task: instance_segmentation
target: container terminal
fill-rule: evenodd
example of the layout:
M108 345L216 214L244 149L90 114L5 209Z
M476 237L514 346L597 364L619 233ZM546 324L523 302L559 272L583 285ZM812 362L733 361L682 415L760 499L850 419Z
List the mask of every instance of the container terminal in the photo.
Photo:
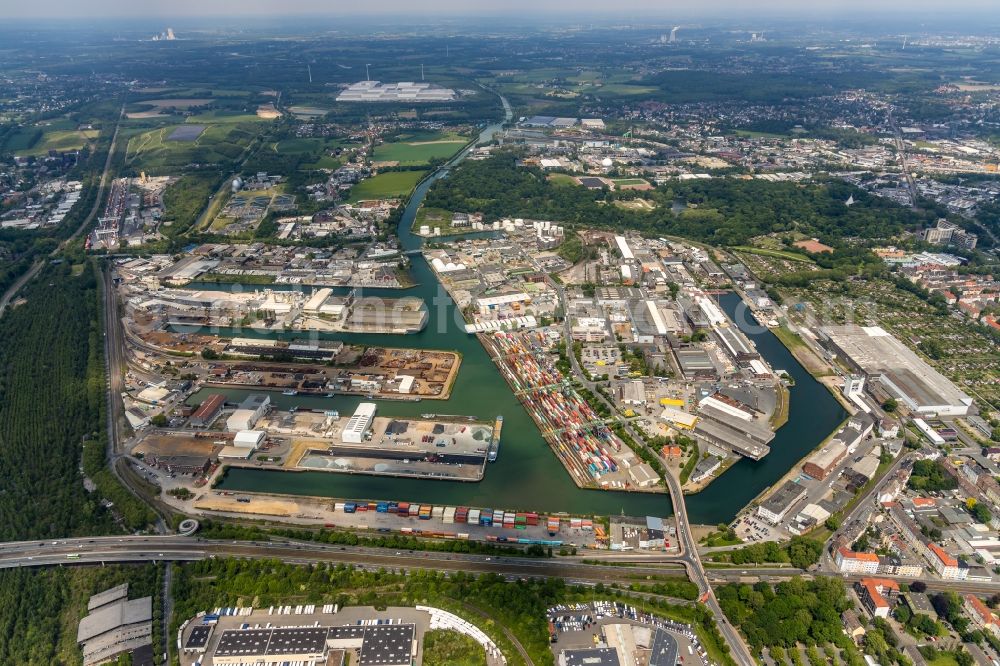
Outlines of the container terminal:
M620 490L663 491L661 479L626 446L622 443L553 365L551 357L546 351L543 336L535 331L500 332L481 334L480 339L500 369L501 373L539 428L543 436L578 486Z

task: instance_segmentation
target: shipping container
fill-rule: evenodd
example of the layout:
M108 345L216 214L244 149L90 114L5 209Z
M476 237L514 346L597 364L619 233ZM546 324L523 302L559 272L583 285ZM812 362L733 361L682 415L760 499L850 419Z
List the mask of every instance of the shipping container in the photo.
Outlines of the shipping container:
M407 516L409 511L410 503L408 502L399 502L397 505L397 511L399 515L403 516Z
M466 523L475 525L480 523L480 509L472 508L469 512Z
M388 513L388 506L389 506L387 502L379 502L376 507L376 511L380 513Z
M456 509L453 507L446 507L444 511L443 518L443 522L446 524L451 524L456 522L455 518L456 516Z
M356 504L352 502L349 502L344 504L344 513L355 513L356 509Z
M334 504L335 508L335 511L340 512L344 510L345 503L343 502L338 502Z
M432 517L436 519L442 519L444 512L444 507L439 506L435 506L432 510Z

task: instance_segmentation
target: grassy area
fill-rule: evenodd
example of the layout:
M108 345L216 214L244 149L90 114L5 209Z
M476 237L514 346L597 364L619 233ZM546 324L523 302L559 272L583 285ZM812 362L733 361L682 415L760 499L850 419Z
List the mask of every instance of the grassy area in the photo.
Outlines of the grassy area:
M769 329L795 357L798 362L811 374L815 377L830 376L834 373L813 351L798 334L783 325Z
M635 186L648 185L647 181L641 178L621 178L619 179L613 179L613 181L616 185L620 187Z
M250 114L218 110L214 110L189 116L185 119L184 123L199 124L228 123L251 122L271 122L267 119L262 118L254 114Z
M547 177L548 181L554 184L561 185L579 186L578 182L574 177L567 174L559 173L550 173Z
M452 132L443 133L426 133L409 136L405 139L383 144L376 147L374 153L374 161L398 162L401 166L418 166L426 164L435 159L449 158L468 142L468 138Z
M787 387L781 386L777 396L779 401L776 406L775 410L771 417L770 422L771 427L776 430L788 422L790 397Z
M208 123L203 132L193 141L168 140L178 125L172 125L144 132L130 139L127 151L126 166L143 169L153 173L172 173L191 163L210 164L214 163L231 164L239 158L263 126L259 123Z
M730 249L735 251L739 251L798 262L807 263L814 263L809 257L794 252L760 248L749 246L737 246Z
M788 138L786 135L774 133L756 131L746 130L735 130L734 135L749 138L766 138L779 139Z
M383 173L363 181L352 188L350 192L350 201L356 201L370 199L390 198L407 196L426 173L426 171L401 171Z
M436 629L427 632L424 637L424 650L422 663L426 666L481 666L486 664L486 657L484 648L471 638L455 631Z
M59 130L45 131L35 142L20 149L15 149L16 154L20 156L41 155L46 154L49 150L68 151L81 149L90 141L97 138L99 130L84 130L80 131L75 130ZM26 139L20 139L21 143L15 145L23 145Z

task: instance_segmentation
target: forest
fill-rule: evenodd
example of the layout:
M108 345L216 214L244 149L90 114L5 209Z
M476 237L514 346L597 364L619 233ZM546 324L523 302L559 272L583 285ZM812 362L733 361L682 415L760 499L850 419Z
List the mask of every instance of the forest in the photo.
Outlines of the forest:
M102 366L88 352L101 338L97 304L96 278L89 269L74 275L71 265L61 264L48 267L22 291L27 302L6 312L0 323L0 338L6 342L0 347L0 476L6 480L0 499L0 536L5 540L48 538L115 531L109 513L100 506L98 498L85 492L79 469L82 442L101 428L101 396L104 386Z
M846 594L843 582L837 578L821 577L810 581L796 578L774 585L762 582L752 586L747 584L728 584L718 588L716 594L724 613L741 631L752 648L758 652L763 648L789 648L797 645L818 646L833 643L842 649L850 643L841 629L840 614L852 605ZM848 662L863 663L856 651L848 650Z
M112 565L103 567L76 567L33 569L10 569L0 571L0 664L23 666L58 666L81 663L82 656L76 642L76 631L80 618L86 614L87 601L91 595L127 581L130 598L153 596L154 630L154 644L161 642L163 605L160 581L162 572L159 566L141 565Z
M769 233L797 231L838 247L849 237L869 239L890 237L907 228L917 228L931 221L932 214L915 212L836 180L800 184L720 178L671 183L645 195L658 205L651 211L626 210L613 202L638 196L638 192L614 192L550 183L538 169L518 167L516 153L502 152L486 160L466 162L448 176L435 182L424 201L426 207L465 212L482 211L489 220L510 217L553 220L581 226L630 229L652 234L670 234L726 246L746 245L753 237ZM670 209L677 200L688 206L677 214ZM855 202L851 207L844 204L852 195Z
M818 561L822 552L823 543L814 539L802 536L794 536L790 541L781 543L770 541L756 543L712 556L716 561L727 561L736 565L770 563L789 563L796 568L805 569Z

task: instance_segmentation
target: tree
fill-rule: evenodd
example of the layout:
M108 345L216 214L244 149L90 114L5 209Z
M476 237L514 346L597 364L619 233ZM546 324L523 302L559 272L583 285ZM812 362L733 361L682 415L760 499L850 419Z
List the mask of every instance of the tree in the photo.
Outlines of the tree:
M219 358L218 353L214 350L210 348L206 347L201 351L201 355L203 359L208 360L215 360Z
M166 415L162 413L154 415L150 420L151 424L157 427L165 427L168 423L168 419Z
M885 400L882 404L882 409L887 412L892 413L896 412L898 408L898 401L894 398L890 397Z

